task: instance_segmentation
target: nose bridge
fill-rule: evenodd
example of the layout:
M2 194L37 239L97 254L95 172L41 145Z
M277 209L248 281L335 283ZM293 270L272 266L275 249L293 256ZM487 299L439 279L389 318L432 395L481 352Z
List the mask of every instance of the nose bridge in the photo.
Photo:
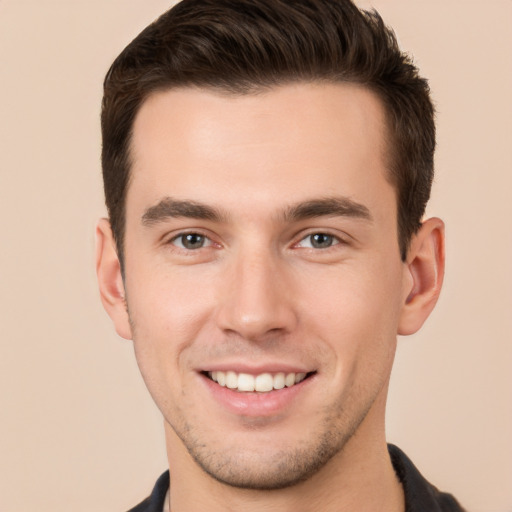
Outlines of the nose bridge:
M285 332L291 329L295 320L292 303L286 289L286 264L275 251L268 247L252 247L240 248L234 256L229 269L229 276L226 280L221 299L219 318L220 327L224 330L237 332L241 336L247 339L256 340L264 337L270 333Z

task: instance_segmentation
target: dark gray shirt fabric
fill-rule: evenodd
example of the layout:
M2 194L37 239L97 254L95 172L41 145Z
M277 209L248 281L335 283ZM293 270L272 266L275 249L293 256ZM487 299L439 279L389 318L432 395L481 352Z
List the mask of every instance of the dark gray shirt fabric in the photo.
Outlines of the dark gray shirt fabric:
M406 455L396 446L389 444L388 448L395 471L404 488L406 507L406 512L466 512L451 494L441 492L435 487L426 481ZM160 475L150 496L128 512L162 512L166 495L169 488L169 471Z

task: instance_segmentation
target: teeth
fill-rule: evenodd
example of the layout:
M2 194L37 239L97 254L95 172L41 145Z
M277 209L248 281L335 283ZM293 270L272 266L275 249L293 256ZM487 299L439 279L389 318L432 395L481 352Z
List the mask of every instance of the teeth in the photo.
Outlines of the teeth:
M275 375L274 376L273 381L273 385L274 389L283 389L285 386L285 374L283 373L279 373Z
M306 373L297 373L295 376L295 383L298 383L302 381L306 377Z
M221 386L236 390L242 392L267 392L293 386L305 379L307 373L278 373L276 374L264 373L254 376L250 374L241 373L237 374L236 372L230 371L225 372L221 371L208 372L209 377Z
M226 387L227 387L231 389L236 389L238 386L238 377L235 372L229 371L226 374Z
M238 375L238 384L237 389L240 391L251 392L255 390L255 380L253 376L248 374L244 374L242 373Z
M291 374L287 374L285 378L285 385L286 387L290 387L294 385L295 383L295 379L296 375L293 373L289 373Z
M273 379L272 375L268 373L258 375L255 379L255 389L260 392L267 392L272 390L273 388Z

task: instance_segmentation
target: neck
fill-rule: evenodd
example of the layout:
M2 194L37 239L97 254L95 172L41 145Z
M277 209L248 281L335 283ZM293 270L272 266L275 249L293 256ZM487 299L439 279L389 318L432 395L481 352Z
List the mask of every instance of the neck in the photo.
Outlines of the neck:
M166 435L171 479L170 500L173 512L204 510L215 512L237 511L252 512L295 512L299 510L320 510L324 512L339 512L359 510L371 510L377 512L405 512L403 489L393 469L385 440L383 421L383 404L375 403L360 427L339 453L332 457L329 462L308 480L288 488L266 491L235 488L216 481L197 466L171 428L166 423ZM376 421L382 417L382 425L375 429Z

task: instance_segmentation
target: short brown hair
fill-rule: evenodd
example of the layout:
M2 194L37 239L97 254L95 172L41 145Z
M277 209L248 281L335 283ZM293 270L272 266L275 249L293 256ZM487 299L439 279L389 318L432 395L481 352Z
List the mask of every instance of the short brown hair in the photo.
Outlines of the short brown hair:
M397 193L399 248L404 260L411 237L419 229L431 188L435 142L434 112L427 81L419 75L409 56L400 51L393 32L386 26L377 12L360 10L349 0L182 0L139 34L115 60L105 78L101 120L103 141L102 160L105 199L122 267L125 223L125 203L130 173L130 144L134 119L144 101L152 92L184 86L218 89L233 94L246 94L281 84L295 82L327 82L360 84L377 94L385 108L388 128L387 151L388 178Z

